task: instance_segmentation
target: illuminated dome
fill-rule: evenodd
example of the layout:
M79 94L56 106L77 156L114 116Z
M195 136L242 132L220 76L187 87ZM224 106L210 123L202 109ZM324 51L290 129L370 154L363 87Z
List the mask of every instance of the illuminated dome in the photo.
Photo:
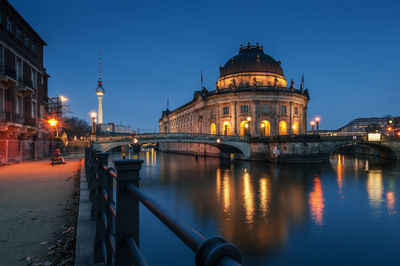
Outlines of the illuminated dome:
M239 50L239 54L228 60L224 66L220 68L220 76L217 85L219 89L236 88L254 86L255 83L259 87L267 87L272 86L285 87L287 83L281 67L281 63L263 52L263 46L259 46L257 42L257 45L253 45L241 46Z
M277 74L284 77L280 64L271 57L263 52L263 47L258 45L254 46L249 46L240 47L239 54L231 58L220 70L220 77L232 74L248 72L265 72Z

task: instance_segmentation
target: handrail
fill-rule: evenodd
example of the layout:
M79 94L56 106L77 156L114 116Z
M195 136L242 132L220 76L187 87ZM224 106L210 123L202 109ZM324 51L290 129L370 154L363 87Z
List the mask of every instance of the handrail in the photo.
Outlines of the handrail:
M86 148L85 153L85 165L90 193L89 197L92 202L92 219L96 221L96 235L94 249L94 263L104 263L108 266L115 266L130 265L133 261L135 265L148 265L139 248L139 202L144 205L195 253L195 265L200 266L209 266L213 265L224 266L241 265L241 255L237 248L220 237L207 238L179 219L174 217L161 205L144 192L139 189L139 176L142 160L124 160L114 161L116 169L108 166L108 153L97 153L91 148ZM116 204L113 200L115 191ZM113 187L116 180L117 186Z
M138 198L142 203L170 229L184 242L195 252L199 249L201 244L207 239L198 232L182 221L176 218L172 217L163 207L150 197L136 187L132 185L127 186L129 192L131 192L133 196Z

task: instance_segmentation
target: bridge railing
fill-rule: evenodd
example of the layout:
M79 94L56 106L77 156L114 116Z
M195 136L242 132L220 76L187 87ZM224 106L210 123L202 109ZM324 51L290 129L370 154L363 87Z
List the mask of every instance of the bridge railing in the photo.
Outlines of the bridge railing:
M96 235L94 243L94 263L104 263L108 265L148 265L139 248L139 203L141 203L148 209L191 249L196 254L194 264L201 266L219 265L220 266L241 265L241 256L239 251L234 245L227 242L221 237L206 238L201 234L182 221L176 218L146 193L139 189L140 181L139 173L143 160L120 160L114 161L115 169L108 166L108 153L96 153L92 148L87 148L85 152L85 165L90 192L90 199L92 203L92 218L96 223Z
M240 136L220 135L212 134L190 133L143 133L145 134L129 135L122 135L98 136L98 141L105 142L109 141L122 140L126 140L137 139L139 142L144 140L145 141L151 139L194 139L213 140L222 139L220 140L241 141L245 141L250 138L246 136Z

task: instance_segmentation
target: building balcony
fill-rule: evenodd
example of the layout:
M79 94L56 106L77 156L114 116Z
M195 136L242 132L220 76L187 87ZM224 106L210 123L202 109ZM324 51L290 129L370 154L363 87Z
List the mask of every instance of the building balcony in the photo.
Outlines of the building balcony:
M9 87L17 85L16 73L15 69L4 65L0 65L0 82L5 84L8 88Z
M31 80L22 80L22 79L18 81L18 84L16 88L18 92L19 92L25 95L29 94L33 94L35 93L35 89L33 89L32 82Z
M19 124L22 126L26 126L37 127L38 125L38 120L35 118L29 117L25 117L22 115L12 112L0 112L0 123L12 123Z

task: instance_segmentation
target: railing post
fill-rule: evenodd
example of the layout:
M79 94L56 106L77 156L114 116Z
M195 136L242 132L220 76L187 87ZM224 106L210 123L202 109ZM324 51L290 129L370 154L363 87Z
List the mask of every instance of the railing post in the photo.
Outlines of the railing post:
M131 196L127 189L127 185L133 185L139 188L139 179L140 181L139 173L143 160L118 160L114 162L117 173L117 180L116 199L117 203L116 210L115 250L115 266L132 265L128 246L127 246L126 242L127 236L132 237L135 241L137 246L139 247L139 200Z
M106 228L105 222L103 220L103 213L106 214L106 205L107 201L104 197L103 190L107 188L107 183L106 172L103 167L104 163L107 166L108 162L109 153L96 153L97 167L97 186L96 193L97 191L96 198L96 207L95 211L96 217L96 234L94 246L94 263L104 262L103 250L102 252L101 242L105 240L105 236ZM109 224L107 220L107 227Z

